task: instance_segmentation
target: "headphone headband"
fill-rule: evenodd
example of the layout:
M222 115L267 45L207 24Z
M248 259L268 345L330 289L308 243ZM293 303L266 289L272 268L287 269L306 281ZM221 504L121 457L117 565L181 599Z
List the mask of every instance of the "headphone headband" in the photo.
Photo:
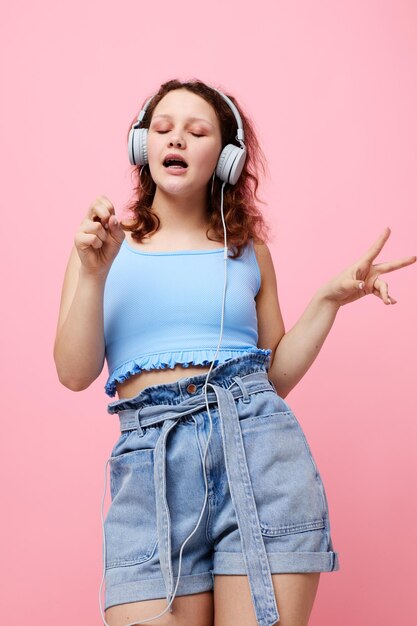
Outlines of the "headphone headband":
M216 88L209 86L212 90L217 92L223 99L227 103L233 114L237 123L237 129L236 140L241 147L231 144L227 144L223 149L220 155L216 168L216 175L223 181L233 185L237 182L245 163L247 151L244 142L244 131L241 117L237 108L230 98ZM147 145L147 140L148 128L139 128L149 106L155 95L147 100L140 111L136 121L132 126L129 135L128 146L129 160L132 165L144 165L148 162Z

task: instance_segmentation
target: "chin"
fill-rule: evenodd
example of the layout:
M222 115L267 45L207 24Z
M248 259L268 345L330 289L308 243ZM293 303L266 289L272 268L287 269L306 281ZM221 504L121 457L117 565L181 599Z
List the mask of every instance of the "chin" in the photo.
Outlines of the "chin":
M190 180L186 181L181 177L177 177L173 176L169 179L165 178L161 180L161 179L155 181L158 188L163 192L168 194L177 195L186 194L188 195L193 192L195 187Z
M165 183L160 185L160 189L166 193L174 195L179 195L182 193L189 191L189 187L182 182L178 181L173 181L171 182Z

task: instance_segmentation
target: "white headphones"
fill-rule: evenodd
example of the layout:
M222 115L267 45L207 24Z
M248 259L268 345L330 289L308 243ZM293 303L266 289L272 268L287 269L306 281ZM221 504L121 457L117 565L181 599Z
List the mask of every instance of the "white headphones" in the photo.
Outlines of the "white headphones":
M236 139L240 147L233 144L227 144L223 149L220 155L217 163L215 172L219 179L232 185L236 183L243 169L246 158L247 151L244 142L244 133L242 119L234 103L225 94L211 86L211 88L215 91L227 102L233 112L238 126L237 131ZM153 96L146 101L139 114L137 120L130 129L128 141L128 150L129 160L132 165L146 165L148 161L147 138L148 132L148 128L139 128L149 104L154 96Z

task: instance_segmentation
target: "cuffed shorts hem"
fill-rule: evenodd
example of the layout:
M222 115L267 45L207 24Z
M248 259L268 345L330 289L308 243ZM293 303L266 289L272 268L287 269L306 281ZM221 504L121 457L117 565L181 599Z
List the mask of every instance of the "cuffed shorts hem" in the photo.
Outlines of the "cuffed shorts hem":
M315 572L323 572L336 571L340 569L339 562L338 553L330 551L326 552L291 552L267 553L268 560L270 565L271 573L292 573ZM214 556L214 561L213 574L246 575L246 569L242 553L216 552Z
M336 571L340 569L338 553L330 551L328 552L289 552L267 553L271 574L284 573L325 572ZM181 575L176 596L190 595L213 590L213 575L247 575L242 553L216 552L214 558L214 566L211 572L185 576ZM162 598L166 598L166 592L163 578L158 578L122 583L108 587L106 595L105 610L115 605Z
M107 589L105 601L105 611L112 606L121 604L162 598L166 598L166 589L162 578L141 580L115 585ZM177 591L175 595L178 596L189 595L213 590L213 577L211 572L185 576L181 575Z

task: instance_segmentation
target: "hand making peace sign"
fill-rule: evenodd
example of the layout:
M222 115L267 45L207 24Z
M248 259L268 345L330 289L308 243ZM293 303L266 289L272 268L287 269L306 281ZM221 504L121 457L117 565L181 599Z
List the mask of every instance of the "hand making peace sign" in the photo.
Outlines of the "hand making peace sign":
M386 304L394 304L398 301L388 295L388 284L380 278L381 274L388 273L412 264L416 262L417 256L412 256L390 262L371 264L381 251L392 231L387 227L381 235L362 257L323 286L320 291L325 298L340 306L354 301L365 295L373 294L379 297Z

